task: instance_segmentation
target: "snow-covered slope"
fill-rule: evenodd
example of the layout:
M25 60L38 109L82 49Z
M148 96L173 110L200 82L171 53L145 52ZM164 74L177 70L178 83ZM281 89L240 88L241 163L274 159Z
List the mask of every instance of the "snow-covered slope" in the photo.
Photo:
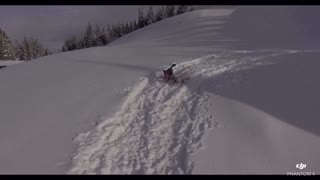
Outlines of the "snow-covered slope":
M320 172L318 153L320 149L319 145L320 141L319 137L320 133L317 108L320 104L318 94L320 87L317 83L319 63L319 52L297 51L283 51L271 53L252 64L245 63L241 71L230 71L226 73L212 78L208 81L204 91L211 93L212 113L215 118L222 126L213 130L207 134L206 147L195 155L196 166L192 173L246 174L285 174L289 172ZM300 170L295 167L300 163L307 164L307 169ZM245 58L249 60L250 56Z
M307 163L307 171L320 172L318 153L320 149L319 128L318 116L314 108L319 107L318 93L320 88L317 82L320 53L312 26L304 26L292 16L305 19L316 24L317 9L306 7L283 7L275 12L275 8L255 7L240 7L233 9L212 9L195 11L164 20L124 36L107 46L57 54L18 65L5 68L0 71L0 115L0 173L61 173L156 174L199 173L276 173L285 174L289 171L300 171L294 167L299 163ZM176 73L179 78L190 77L186 84L182 85L164 83L161 78L162 69L173 62L177 63ZM284 30L282 25L285 21L291 27L300 27L302 32L308 32L302 36L304 46L300 46L295 29L285 29L289 42L277 35ZM272 28L261 28L264 17L270 17L268 23L273 24ZM298 13L304 11L311 12L304 14Z

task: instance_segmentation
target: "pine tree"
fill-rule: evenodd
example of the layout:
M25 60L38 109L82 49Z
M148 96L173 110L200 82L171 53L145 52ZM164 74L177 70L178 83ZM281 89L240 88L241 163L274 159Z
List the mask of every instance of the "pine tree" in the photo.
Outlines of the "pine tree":
M176 15L182 14L188 11L188 6L186 5L179 5L176 12Z
M109 24L108 23L107 30L107 34L109 42L111 42L115 39L114 36L114 26L113 24L111 28Z
M70 40L70 49L72 50L76 50L77 48L77 40L76 36L72 36Z
M102 46L103 44L101 38L100 38L102 34L101 28L96 24L94 34L94 41L93 45L96 46Z
M129 30L129 32L133 32L134 30L134 22L132 21L130 21Z
M30 49L30 53L31 59L33 59L37 58L38 51L37 42L37 41L31 37L29 40Z
M166 7L166 14L167 18L175 16L175 7L171 5L167 6Z
M29 42L25 36L22 42L22 56L23 58L21 59L28 61L26 60L31 60L31 49L29 43Z
M66 51L71 51L71 49L70 40L68 39L66 40L65 41L65 47Z
M116 38L116 28L115 24L112 24L110 30L110 35L113 42Z
M126 22L125 27L125 34L127 34L131 32L130 30L130 26L128 22Z
M48 48L47 49L43 48L43 47L39 41L36 38L32 37L26 38L28 37L24 37L20 44L17 40L15 43L15 51L17 55L17 59L20 60L30 60L41 57L46 55L46 51L45 53L46 50L48 55L50 52ZM63 47L62 46L62 51L66 51L66 42L68 41L65 41L65 43Z
M79 46L80 48L78 49L82 49L86 48L86 43L84 37L80 38L79 42Z
M44 56L48 56L49 54L49 50L46 48L44 51Z
M119 23L116 24L114 30L115 28L115 39L117 39L121 37L121 30L120 29L121 27Z
M83 44L82 45L83 37L82 35L77 35L79 36L74 36L75 42L75 49L81 49L85 48Z
M102 28L101 33L101 35L99 37L100 43L101 41L102 46L107 45L109 43L107 31L106 32L105 28Z
M120 23L118 23L116 27L117 27L117 38L120 38L122 35L122 24Z
M79 42L79 36L74 35L72 36L73 42L73 46L74 50L79 49L80 49Z
M16 56L16 59L21 61L24 60L23 53L23 47L21 43L19 43L16 39L14 47Z
M144 20L145 22L145 19L143 13L143 9L139 8L138 9L138 28L143 28L145 24Z
M133 25L134 29L133 27L134 31L140 28L139 27L139 26L136 20L134 20L134 27Z
M44 49L43 47L36 38L32 37L28 38L26 38L25 46L26 52L27 57L26 60L29 60L37 58L44 56Z
M93 47L93 32L92 27L90 23L89 22L85 32L84 38L85 46L86 48Z
M120 27L121 27L120 30L121 34L120 32L121 36L122 36L126 34L126 27L124 23L122 23Z
M11 42L5 32L0 29L0 60L15 60L15 54L14 49L11 43Z
M32 46L31 47L33 50L32 59L38 58L42 56L44 56L44 49L40 43L39 43L37 39L33 38L31 38L31 42Z
M186 12L194 11L195 10L194 7L190 6L189 5Z
M112 33L112 39L114 40L118 38L117 27L118 26L113 24L112 27L111 31Z
M160 21L165 18L165 15L164 6L163 6L157 10L155 16L155 20L156 22Z
M173 17L175 14L175 6L171 5L167 5L165 8L165 14L166 18Z
M31 59L33 59L37 58L38 54L40 50L39 49L37 40L33 38L30 38L31 53Z
M150 6L148 11L146 19L147 21L147 25L151 24L155 22L155 18L152 6Z

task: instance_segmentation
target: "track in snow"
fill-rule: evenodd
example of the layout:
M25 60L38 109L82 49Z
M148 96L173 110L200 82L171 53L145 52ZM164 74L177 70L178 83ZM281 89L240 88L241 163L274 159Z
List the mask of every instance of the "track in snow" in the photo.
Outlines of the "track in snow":
M262 60L268 57L291 53L296 51L229 51L221 52L187 62L178 64L174 71L178 77L191 77L185 85L169 84L162 81L160 77L162 72L157 72L142 78L130 89L119 111L114 114L111 118L106 118L92 131L85 133L79 134L75 141L78 143L78 149L73 159L73 166L69 172L72 174L191 174L193 169L193 163L189 157L192 152L202 146L201 139L206 129L220 125L213 118L209 112L213 105L209 100L209 94L205 93L203 89L209 85L208 80L213 77L229 72L241 70L270 63ZM231 81L235 83L241 83L245 80L241 77L232 77L224 76L228 78L221 81ZM216 81L212 88L223 88L219 81Z

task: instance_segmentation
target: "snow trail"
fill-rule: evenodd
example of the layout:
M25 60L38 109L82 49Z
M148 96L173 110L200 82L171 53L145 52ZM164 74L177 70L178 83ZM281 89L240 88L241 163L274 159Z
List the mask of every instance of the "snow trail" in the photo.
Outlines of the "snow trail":
M90 173L117 174L177 174L191 173L192 167L191 162L185 160L192 150L192 146L199 146L199 140L204 131L195 128L204 128L211 125L210 117L202 117L196 112L205 102L205 98L198 95L194 95L184 86L176 87L159 81L155 78L150 77L141 79L129 94L120 111L113 117L104 121L98 125L95 132L80 135L77 139L80 144L79 154L75 158L82 166L71 169L71 173ZM83 143L83 139L89 139Z
M79 174L191 174L193 169L193 163L189 157L193 151L203 146L201 140L206 128L218 127L219 123L213 120L213 115L208 113L212 105L208 100L210 96L204 92L203 88L208 85L206 80L223 73L237 71L261 65L271 64L262 60L268 57L277 56L296 52L288 50L286 51L236 51L220 52L190 61L177 64L175 71L176 77L191 77L185 85L179 84L165 83L160 76L162 71L153 73L146 77L141 78L131 89L124 101L119 111L109 118L105 118L93 131L81 134L75 139L79 146L77 152L73 158L74 165L68 173ZM236 83L243 81L242 77L228 77ZM219 87L218 83L215 87Z

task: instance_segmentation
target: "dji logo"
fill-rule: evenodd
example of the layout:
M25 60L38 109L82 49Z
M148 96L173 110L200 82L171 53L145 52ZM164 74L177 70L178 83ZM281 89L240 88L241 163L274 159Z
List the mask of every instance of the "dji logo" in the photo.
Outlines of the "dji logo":
M315 175L315 172L302 172L298 171L300 172L287 172L287 175L294 176L306 176ZM307 165L302 163L298 163L300 164L296 164L296 168L301 170L305 169Z
M297 168L301 170L305 168L306 168L306 164L300 163L301 164L297 164L296 167Z

